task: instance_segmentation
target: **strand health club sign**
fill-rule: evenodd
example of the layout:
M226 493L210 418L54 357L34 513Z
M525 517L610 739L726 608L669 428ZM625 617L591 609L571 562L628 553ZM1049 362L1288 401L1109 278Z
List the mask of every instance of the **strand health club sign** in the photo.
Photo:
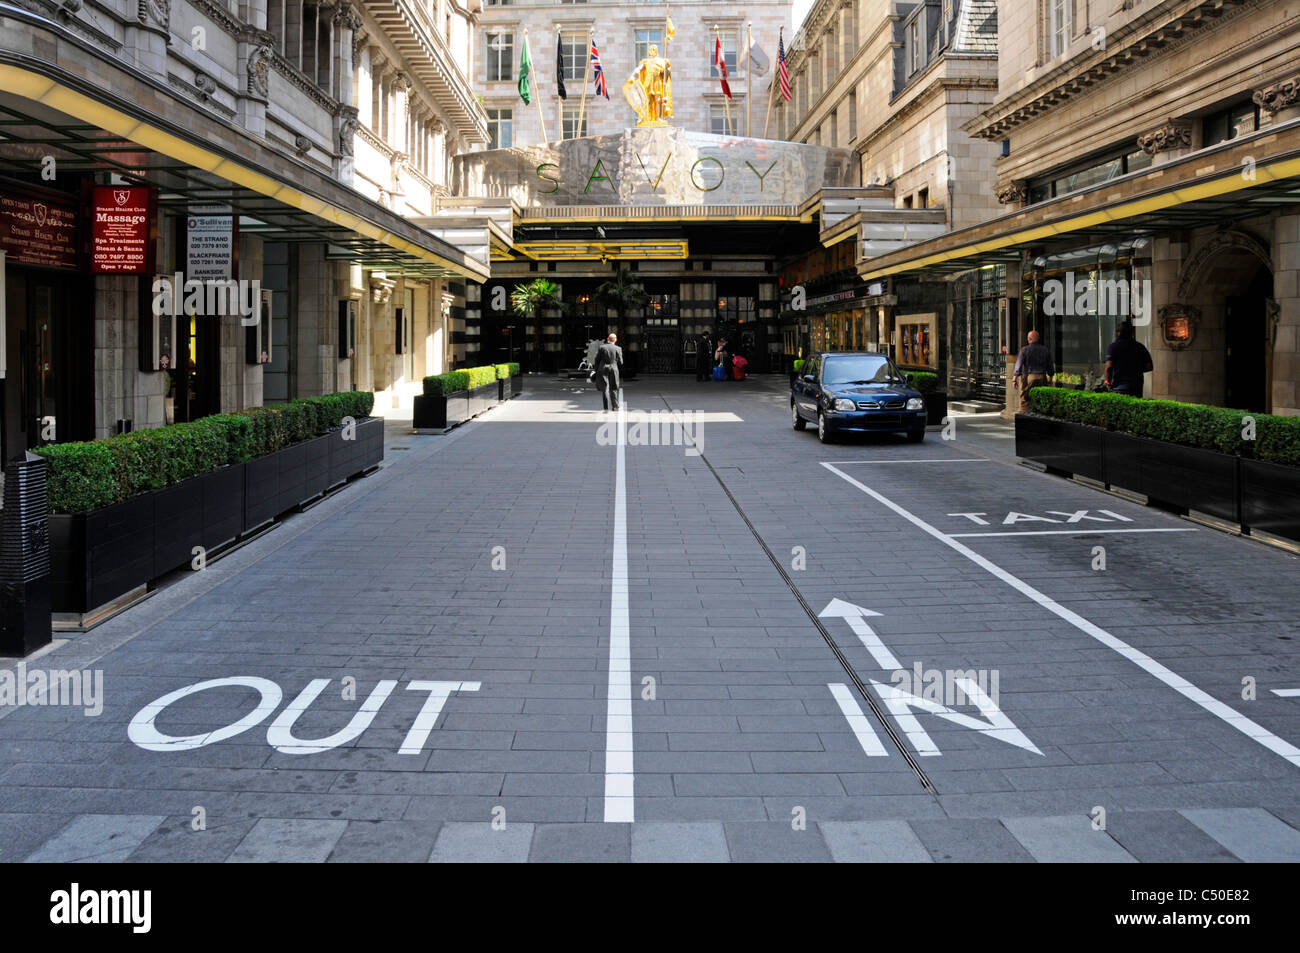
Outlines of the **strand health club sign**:
M152 269L150 240L154 206L153 188L137 186L97 186L92 189L92 230L91 273L96 274L117 274L138 275L150 273Z

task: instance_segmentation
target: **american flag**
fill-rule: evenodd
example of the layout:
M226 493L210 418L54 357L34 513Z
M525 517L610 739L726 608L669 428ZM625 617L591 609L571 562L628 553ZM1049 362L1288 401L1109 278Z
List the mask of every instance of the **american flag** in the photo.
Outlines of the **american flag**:
M783 38L783 31L779 38L778 53L779 75L780 92L783 100L789 102L792 98L792 92L786 56L784 51Z
M609 97L605 75L602 69L596 44L593 37L591 44L590 54L593 73L593 79L596 94L601 95L608 99Z

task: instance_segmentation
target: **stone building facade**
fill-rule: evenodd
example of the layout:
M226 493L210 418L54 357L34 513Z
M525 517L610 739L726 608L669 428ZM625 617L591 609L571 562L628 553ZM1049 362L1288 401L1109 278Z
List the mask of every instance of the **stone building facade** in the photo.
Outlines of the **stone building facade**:
M686 1L666 6L631 0L486 0L480 16L482 36L474 74L492 125L492 148L543 144L543 123L547 140L614 134L637 121L621 90L624 83L652 42L670 59L674 112L670 123L679 129L746 136L746 95L749 90L748 119L753 136L762 135L767 93L766 79L748 74L739 59L748 28L769 62L767 76L773 75L779 29L783 26L790 40L790 0L756 0L751 3ZM588 67L589 36L596 41L610 99L597 98L589 84L585 111L580 108L584 72ZM524 104L517 90L520 53L526 29L539 96L532 104ZM731 92L730 115L714 68L715 26L724 46ZM564 47L567 98L561 102L557 94L557 37ZM664 44L665 14L671 16L675 36ZM584 129L577 126L582 112Z
M454 359L452 322L467 279L487 277L485 238L476 258L439 236L437 195L446 192L448 156L486 140L486 116L469 90L474 14L453 0L431 3L292 0L65 3L27 0L0 13L0 114L7 131L0 149L0 251L4 252L3 458L44 442L97 437L267 403L350 388L390 388ZM155 315L157 280L197 276L195 233L218 222L217 280L260 284L264 297L244 314L227 307L213 312ZM116 272L91 251L101 201L147 199L147 235L135 239L147 262ZM405 328L380 303L401 302ZM375 131L373 107L381 101L387 118ZM413 44L417 33L436 56Z
M1008 364L1030 327L1039 329L1056 352L1058 367L1087 385L1100 379L1106 348L1119 322L1131 318L1153 357L1154 371L1146 376L1147 395L1281 414L1299 414L1300 324L1297 176L1300 27L1289 4L1270 0L1160 2L1111 6L1076 0L1011 0L1000 5L997 98L965 125L971 135L998 146L996 194L1004 213L989 221L881 258L862 270L866 280L940 274L959 267L1005 265ZM1079 300L1066 314L1049 304L1053 287L1122 282L1146 299Z
M810 307L808 347L885 349L907 365L955 377L950 383L960 393L1001 388L1002 360L989 342L995 339L996 311L980 302L951 307L950 294L884 284L868 290L856 272L876 256L989 218L999 211L992 187L996 145L970 136L963 126L993 102L997 81L997 8L993 0L963 0L914 4L869 0L821 0L815 3L789 47L792 100L777 99L773 127L782 138L853 149L858 159L860 185L873 190L873 201L858 212L855 256L843 257L831 271L816 262L795 262L790 278L814 284L809 293L824 303ZM832 233L832 240L845 240L844 233ZM856 330L865 321L867 333Z

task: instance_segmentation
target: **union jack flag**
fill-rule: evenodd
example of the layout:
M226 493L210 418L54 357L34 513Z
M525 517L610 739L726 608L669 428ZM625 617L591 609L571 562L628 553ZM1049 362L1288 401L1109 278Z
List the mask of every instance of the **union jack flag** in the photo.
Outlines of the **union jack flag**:
M593 79L596 94L604 96L608 101L609 97L607 89L606 77L602 69L596 44L593 37L591 44L590 54L593 73Z
M779 80L781 97L785 101L791 101L792 95L788 66L783 43L783 30L779 38L778 52L779 74Z

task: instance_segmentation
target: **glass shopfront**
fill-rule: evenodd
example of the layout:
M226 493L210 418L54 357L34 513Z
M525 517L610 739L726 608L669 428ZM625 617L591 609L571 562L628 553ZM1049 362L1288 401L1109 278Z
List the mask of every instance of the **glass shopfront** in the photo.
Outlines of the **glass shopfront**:
M950 395L958 399L983 399L1002 404L1005 399L1005 327L1006 265L990 265L955 276L950 285L950 305L948 350Z

